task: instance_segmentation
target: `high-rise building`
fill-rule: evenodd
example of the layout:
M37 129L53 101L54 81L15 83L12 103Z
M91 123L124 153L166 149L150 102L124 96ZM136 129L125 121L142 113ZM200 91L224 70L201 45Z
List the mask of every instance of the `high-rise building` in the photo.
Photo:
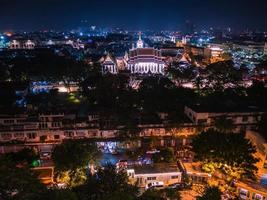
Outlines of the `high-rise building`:
M217 28L213 30L213 34L216 39L220 41L223 39L223 31L220 29Z
M185 25L185 33L186 35L190 35L194 34L196 28L195 24L193 24L190 20L186 20Z

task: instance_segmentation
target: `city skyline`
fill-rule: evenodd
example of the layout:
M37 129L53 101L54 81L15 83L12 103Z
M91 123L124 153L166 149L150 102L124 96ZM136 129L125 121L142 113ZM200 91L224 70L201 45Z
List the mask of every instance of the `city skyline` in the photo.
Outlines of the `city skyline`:
M202 1L196 0L183 1L169 0L162 1L156 0L148 0L144 1L138 0L132 2L120 0L104 1L91 1L79 0L66 2L62 0L51 1L53 0L41 1L26 0L22 2L16 0L10 1L4 0L0 8L0 30L3 31L11 30L16 31L21 30L25 31L34 30L46 30L50 29L61 30L71 29L83 25L93 25L111 27L120 27L128 29L135 29L143 30L147 29L160 30L183 30L185 26L185 21L188 20L197 25L198 28L219 27L224 28L231 27L235 30L242 30L247 29L267 31L267 26L263 19L267 17L267 13L263 12L267 9L267 2L263 0L256 0L256 2L251 0L242 0L233 1L227 0L220 2L209 0ZM82 24L81 21L87 21L87 23Z

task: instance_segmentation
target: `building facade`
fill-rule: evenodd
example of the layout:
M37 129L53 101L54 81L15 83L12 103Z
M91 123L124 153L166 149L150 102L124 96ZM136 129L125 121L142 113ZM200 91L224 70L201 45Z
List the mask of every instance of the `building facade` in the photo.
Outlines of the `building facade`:
M182 178L182 174L177 167L175 163L172 167L172 165L162 164L154 164L153 166L149 165L146 165L129 167L126 171L129 178L129 182L132 184L136 185L141 188L145 188L147 189L151 184L156 183L162 183L162 186L165 187L169 185L177 183L181 183Z
M130 73L135 74L145 75L154 74L159 74L163 75L165 73L166 63L165 63L161 54L161 50L156 49L148 47L144 47L144 43L141 37L141 34L139 34L139 38L136 44L133 48L129 50L129 55L127 52L124 57L117 58L113 58L108 54L104 59L103 57L100 61L102 65L102 70L103 74L108 72L113 74L117 74L120 68L121 69L123 65L127 66L125 67Z
M9 45L9 48L12 49L34 49L36 45L33 41L29 40L25 41L22 41L12 40Z
M207 126L205 127L210 127L214 125L217 119L222 118L224 118L232 121L233 125L239 128L247 130L245 129L251 129L255 127L261 119L264 113L260 111L248 108L242 111L224 112L207 111L199 109L199 106L195 106L190 107L186 106L184 112L187 117L191 120L193 124L198 125Z

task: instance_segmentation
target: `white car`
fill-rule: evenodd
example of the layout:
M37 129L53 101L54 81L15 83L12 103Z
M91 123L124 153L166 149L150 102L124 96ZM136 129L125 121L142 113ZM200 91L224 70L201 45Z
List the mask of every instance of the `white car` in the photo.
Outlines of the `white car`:
M162 182L151 182L153 183L149 183L147 184L145 189L147 190L148 189L155 188L162 189L164 187L164 183Z

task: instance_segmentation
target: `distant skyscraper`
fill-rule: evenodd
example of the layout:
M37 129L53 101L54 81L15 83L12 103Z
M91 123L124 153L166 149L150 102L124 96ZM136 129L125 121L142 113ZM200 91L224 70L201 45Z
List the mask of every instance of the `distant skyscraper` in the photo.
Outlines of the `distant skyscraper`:
M214 29L213 32L214 37L218 40L222 40L223 38L223 31L222 30L217 28L218 29Z
M185 33L186 35L190 35L194 34L196 26L195 27L195 23L194 25L190 20L186 20L185 25Z

